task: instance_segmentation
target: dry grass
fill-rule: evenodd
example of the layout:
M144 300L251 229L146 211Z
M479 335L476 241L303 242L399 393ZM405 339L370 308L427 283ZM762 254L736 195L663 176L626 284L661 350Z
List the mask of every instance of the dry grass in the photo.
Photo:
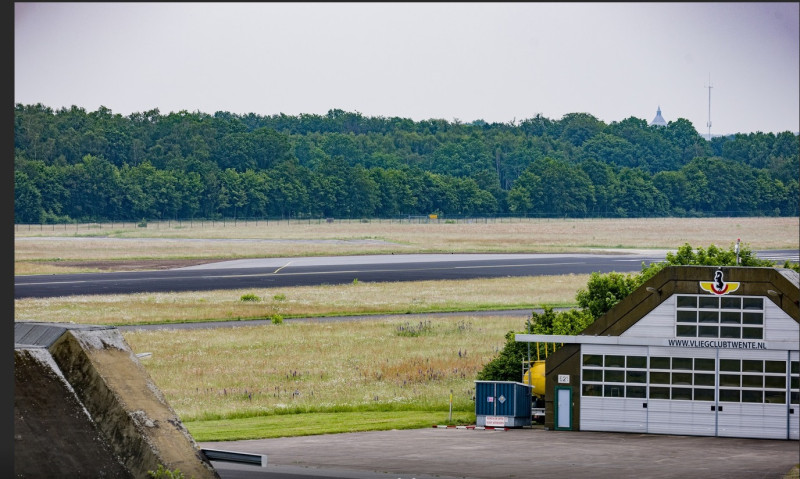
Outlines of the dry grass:
M753 249L798 248L800 228L798 218L713 218L693 219L660 218L656 219L584 219L578 220L514 219L475 221L471 223L418 223L378 221L368 223L303 221L215 223L152 223L146 228L138 228L134 225L84 225L77 227L35 226L15 225L15 274L44 274L58 272L85 271L79 268L58 269L57 262L77 260L92 261L134 259L235 259L253 257L267 257L407 253L485 253L584 252L597 248L675 249L684 244L706 247L712 244L722 247L729 247L739 238Z
M573 304L577 290L587 284L588 275L570 275L551 277L516 277L452 281L392 282L378 283L360 282L353 284L264 289L225 290L179 293L145 293L126 295L84 295L54 298L31 298L14 300L14 321L71 322L80 324L127 325L150 323L212 320L265 319L277 314L286 317L311 317L338 314L405 313L457 310L477 310L539 307L543 305L557 306ZM243 295L254 295L258 301L242 301Z
M508 331L522 329L520 318L497 316L481 317L466 315L459 317L439 317L421 320L427 326L419 336L402 336L399 330L419 327L401 318L347 322L300 322L264 326L214 329L139 331L125 333L124 337L135 353L151 352L153 357L143 360L147 370L183 421L269 414L285 411L334 411L346 408L387 410L396 409L446 410L452 389L455 410L471 410L475 375L505 344L504 336Z

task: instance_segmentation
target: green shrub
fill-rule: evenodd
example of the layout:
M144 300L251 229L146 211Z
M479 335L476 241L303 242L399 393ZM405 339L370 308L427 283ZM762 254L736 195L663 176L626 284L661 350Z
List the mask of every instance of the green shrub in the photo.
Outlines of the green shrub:
M515 331L509 331L505 336L506 342L502 350L480 370L475 378L479 380L496 381L512 381L519 382L522 378L522 362L526 357L527 347L526 343L519 342L515 341Z
M160 463L156 471L149 470L148 473L149 476L155 479L184 479L184 475L179 469L171 470L166 469Z
M261 300L262 299L258 296L254 294L250 293L246 294L245 294L240 297L240 300L244 302L257 302Z
M639 284L637 278L631 274L625 274L614 272L603 274L595 272L591 274L586 287L578 290L576 297L579 306L585 310L589 311L595 319L601 316L637 288Z
M286 300L286 296L285 295L281 293L282 294L277 294L273 296L273 300L278 301L284 301Z
M272 323L276 325L279 325L283 323L283 316L282 316L278 314L272 314L270 318Z
M712 244L707 249L697 248L695 251L687 242L674 253L668 252L666 256L666 263L669 265L695 265L718 266L736 266L736 257L735 246L732 244L726 251ZM747 244L741 244L739 254L739 265L744 266L756 266L767 267L776 265L773 261L759 259Z
M784 263L783 268L790 269L800 273L800 263L794 263L788 260L787 259Z
M533 312L530 319L526 325L525 331L519 333L558 335L574 335L579 333L594 321L594 317L586 311L577 309L555 312L551 307L545 307L541 314ZM504 347L477 375L477 380L506 381L513 381L518 382L522 380L522 362L527 359L529 344L515 341L515 336L518 332L510 331L505 335L506 341ZM545 344L540 344L541 351L538 352L543 358L547 353ZM531 351L531 357L536 358L536 351Z

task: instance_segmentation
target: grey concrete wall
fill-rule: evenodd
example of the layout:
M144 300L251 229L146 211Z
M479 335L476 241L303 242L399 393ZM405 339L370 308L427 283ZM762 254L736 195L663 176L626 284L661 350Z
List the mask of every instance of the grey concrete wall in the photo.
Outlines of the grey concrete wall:
M16 346L15 353L15 474L19 477L149 477L148 471L155 471L161 465L170 470L179 469L186 477L220 479L218 475L116 328L68 328L55 340L49 339L48 347L28 348Z
M14 462L15 476L20 477L129 478L134 477L113 452L70 385L63 377L46 349L16 349L14 369L15 380L14 415Z

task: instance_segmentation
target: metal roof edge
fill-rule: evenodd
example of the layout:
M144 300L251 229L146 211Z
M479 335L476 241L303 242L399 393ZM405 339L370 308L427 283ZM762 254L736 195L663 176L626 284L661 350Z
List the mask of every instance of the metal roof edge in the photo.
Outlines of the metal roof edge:
M63 334L70 330L93 330L116 329L114 326L90 325L85 325L66 323L24 322L14 322L14 333L15 349L22 348L48 348L54 344Z

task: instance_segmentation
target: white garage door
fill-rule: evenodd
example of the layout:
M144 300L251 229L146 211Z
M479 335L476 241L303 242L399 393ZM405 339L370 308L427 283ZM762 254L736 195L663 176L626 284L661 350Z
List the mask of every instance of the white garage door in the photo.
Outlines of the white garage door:
M648 399L649 419L647 432L654 433L688 435L716 435L715 385L716 381L716 350L692 350L669 348L651 347L649 352Z
M744 437L782 439L788 439L789 401L787 384L789 380L789 357L787 351L742 351L720 350L719 356L718 423L717 435L731 437Z
M582 350L582 376L580 426L581 430L635 432L646 432L647 426L646 390L647 372L647 346L626 347L597 345L583 345Z
M633 346L583 345L582 352L580 428L586 430L659 433L664 434L721 436L781 439L800 439L800 411L798 396L800 369L797 352L778 351L758 350L727 350Z

